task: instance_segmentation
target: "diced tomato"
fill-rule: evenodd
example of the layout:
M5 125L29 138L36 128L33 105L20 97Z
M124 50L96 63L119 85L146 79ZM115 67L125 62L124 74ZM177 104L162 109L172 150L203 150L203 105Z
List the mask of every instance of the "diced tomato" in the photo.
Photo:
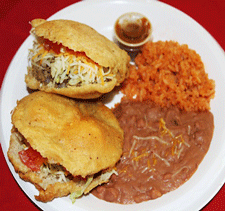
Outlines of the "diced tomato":
M86 182L87 181L87 177L83 178L83 177L79 175L75 177L78 178L80 180L82 180Z
M44 39L43 41L43 45L45 49L45 50L49 51L53 51L57 54L58 54L62 53L60 51L63 46L62 44L54 43L51 41L47 39ZM64 46L64 50L68 53L72 55L75 55L77 57L83 57L89 62L94 62L91 59L86 56L85 52L81 52L72 50L67 47ZM95 64L97 64L96 62Z
M62 44L60 44L54 43L47 39L44 39L44 43L43 44L45 49L49 51L49 50L53 50L55 53L59 54L60 52L61 47L62 49Z
M42 157L40 153L33 149L34 148L29 147L28 149L24 150L23 150L18 153L21 160L25 165L33 171L39 171L40 169L40 168L46 160L46 159Z

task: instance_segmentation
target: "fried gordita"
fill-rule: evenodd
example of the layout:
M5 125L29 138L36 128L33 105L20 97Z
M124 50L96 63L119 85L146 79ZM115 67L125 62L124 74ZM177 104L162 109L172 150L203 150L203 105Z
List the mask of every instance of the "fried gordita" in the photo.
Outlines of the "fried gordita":
M122 153L123 137L123 132L118 123L111 110L101 103L79 102L60 95L39 91L31 94L18 101L16 106L12 114L12 123L13 125L8 152L8 156L16 171L21 178L34 184L39 191L39 195L34 197L38 200L44 202L50 201L57 197L70 195L73 200L81 195L86 194L95 187L108 181L111 175L116 172L114 168Z
M43 19L34 19L31 23L32 27L31 32L35 37L33 47L29 52L29 61L28 72L25 78L25 82L29 88L64 95L73 98L84 98L82 99L98 98L103 94L112 91L114 87L119 85L124 81L128 74L128 70L130 58L126 52L118 47L116 44L89 26L85 24L70 20L55 20L47 21Z

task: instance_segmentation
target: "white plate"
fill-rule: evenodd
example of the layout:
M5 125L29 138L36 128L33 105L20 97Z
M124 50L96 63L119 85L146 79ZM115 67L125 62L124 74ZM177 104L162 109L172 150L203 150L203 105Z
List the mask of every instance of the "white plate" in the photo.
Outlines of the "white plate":
M56 199L48 203L42 203L35 200L34 197L38 192L33 185L20 179L14 170L6 155L9 144L11 125L11 119L10 112L15 106L17 100L22 98L28 94L24 80L24 76L26 72L28 49L32 47L32 42L33 38L29 36L19 49L12 61L7 72L2 86L0 102L0 115L1 143L6 160L13 175L20 186L33 202L42 209L50 211L55 210L71 210L75 211L88 210L106 210L110 211L119 210L128 211L137 210L155 210L159 211L198 210L201 208L214 196L224 183L225 177L225 132L224 128L225 122L225 111L224 107L225 95L225 56L223 51L217 43L208 32L192 19L183 13L172 7L157 1L150 1L138 0L140 1L127 0L113 1L98 0L94 1L85 1L77 3L66 8L53 15L50 19L57 19L61 18L74 20L88 24L110 39L113 39L113 26L116 19L123 13L132 11L139 12L147 16L152 23L153 29L153 40L173 40L177 41L181 44L186 43L191 48L196 50L201 56L210 78L216 80L216 96L211 105L215 120L215 127L214 136L209 150L193 177L178 189L162 196L158 199L133 205L121 205L108 203L98 199L91 195L79 199L73 206L68 197ZM114 101L119 99L113 99L113 102L107 104L109 107L113 105Z

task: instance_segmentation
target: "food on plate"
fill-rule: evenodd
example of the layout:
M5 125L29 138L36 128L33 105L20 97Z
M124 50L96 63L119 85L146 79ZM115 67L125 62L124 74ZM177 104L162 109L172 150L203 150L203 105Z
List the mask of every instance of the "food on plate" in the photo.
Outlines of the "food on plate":
M193 50L189 49L187 45L180 45L176 42L172 41L158 41L145 44L141 53L135 58L135 65L131 67L129 78L124 83L121 90L125 95L119 104L117 104L113 111L119 122L121 127L124 131L124 137L123 154L116 166L118 174L111 177L110 181L95 188L92 192L95 196L106 201L124 204L139 203L147 200L156 199L166 193L174 190L180 186L189 179L194 174L209 148L213 136L214 126L214 119L213 115L210 111L210 100L215 96L215 82L211 79L209 79L199 55Z
M134 66L131 66L129 78L124 83L124 85L121 91L125 94L126 99L132 99L140 101L151 100L159 105L163 107L169 107L171 104L187 111L202 111L210 109L210 100L214 98L215 92L215 81L208 78L208 74L206 73L205 68L200 56L193 50L188 48L188 45L184 44L180 45L179 43L172 41L159 41L155 42L149 42L145 44L140 54L136 57Z
M39 191L39 195L34 197L38 200L44 202L50 201L55 198L65 196L70 194L72 201L83 194L87 194L93 188L102 183L107 182L112 174L116 173L114 167L116 163L120 158L122 153L123 137L123 131L120 127L118 122L111 110L99 102L94 103L85 101L77 101L60 95L37 91L25 97L18 102L12 114L12 122L13 126L10 141L10 146L8 150L8 156L16 171L21 178L34 184Z
M124 137L123 154L116 166L118 175L113 175L108 183L102 185L95 188L92 192L95 196L106 201L124 204L139 203L148 200L155 199L168 192L173 191L189 179L196 170L207 152L209 148L213 134L214 126L213 114L209 111L187 111L181 110L174 106L168 108L157 105L151 101L142 101L144 102L126 100L122 100L122 102L114 108L114 113L118 120L122 129L124 130Z
M34 35L33 47L29 52L29 61L28 72L25 78L26 83L29 88L41 90L47 92L55 93L67 96L73 98L84 98L82 99L96 98L100 97L102 94L110 92L116 86L120 85L127 76L130 62L130 58L126 52L118 47L117 45L90 27L82 23L70 20L55 20L47 21L43 19L35 19L31 21L32 28L30 33Z

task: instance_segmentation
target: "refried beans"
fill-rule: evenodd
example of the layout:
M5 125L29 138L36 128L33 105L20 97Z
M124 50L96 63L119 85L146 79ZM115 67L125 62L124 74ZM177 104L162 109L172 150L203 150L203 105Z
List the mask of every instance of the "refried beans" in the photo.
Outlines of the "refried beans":
M166 193L176 189L190 178L196 170L207 152L213 135L214 125L213 114L209 111L203 111L199 112L193 111L182 111L177 108L172 106L168 108L162 108L149 101L139 102L124 100L114 108L114 113L124 131L124 138L123 154L116 167L119 175L113 175L109 182L96 188L92 192L95 196L106 201L123 204L139 203L148 200L155 199Z

